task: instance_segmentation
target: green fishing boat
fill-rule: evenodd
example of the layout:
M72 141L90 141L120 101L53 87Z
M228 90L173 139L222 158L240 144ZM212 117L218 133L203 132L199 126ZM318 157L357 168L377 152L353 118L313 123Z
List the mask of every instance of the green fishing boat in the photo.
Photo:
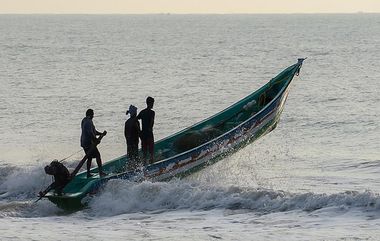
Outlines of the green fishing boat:
M121 156L104 164L103 170L110 174L101 178L96 175L88 179L85 171L74 177L65 187L62 194L58 195L53 189L44 196L61 208L75 210L84 206L91 195L95 193L111 179L123 179L135 181L149 180L154 181L163 181L175 177L185 176L213 163L234 152L273 130L277 125L289 92L289 88L294 76L299 74L304 59L299 59L297 63L287 68L256 91L231 106L209 118L159 141L155 142L155 162L140 169L134 170L128 170L128 156ZM97 174L97 167L91 170Z

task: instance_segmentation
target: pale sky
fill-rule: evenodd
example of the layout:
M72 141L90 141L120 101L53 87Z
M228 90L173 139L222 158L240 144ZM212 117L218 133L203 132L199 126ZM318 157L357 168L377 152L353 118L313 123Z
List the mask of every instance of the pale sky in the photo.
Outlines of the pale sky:
M380 0L0 0L0 13L78 13L99 14L122 13L128 14L155 13L176 13L180 14L193 13L345 13L368 12L380 12Z

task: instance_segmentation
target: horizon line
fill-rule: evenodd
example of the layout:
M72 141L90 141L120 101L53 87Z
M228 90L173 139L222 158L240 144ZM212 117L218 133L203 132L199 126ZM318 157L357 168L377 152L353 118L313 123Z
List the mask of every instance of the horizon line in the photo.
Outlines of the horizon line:
M259 12L247 13L242 12L240 13L216 13L218 12L200 13L195 12L193 13L186 13L168 12L134 13L117 13L119 12L111 13L103 13L97 12L93 13L79 12L67 12L62 13L58 12L35 12L30 13L24 12L4 13L0 12L0 15L277 15L306 14L304 15L311 14L379 14L380 12L371 12L357 11L355 12L292 12L288 13L274 12L269 12L257 13Z

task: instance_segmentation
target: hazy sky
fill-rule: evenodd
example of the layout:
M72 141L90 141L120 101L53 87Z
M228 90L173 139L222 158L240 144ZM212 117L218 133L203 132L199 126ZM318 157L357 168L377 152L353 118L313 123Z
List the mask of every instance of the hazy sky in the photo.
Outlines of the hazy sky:
M364 12L380 12L380 0L0 0L0 13L102 13L100 14L109 13L341 13Z

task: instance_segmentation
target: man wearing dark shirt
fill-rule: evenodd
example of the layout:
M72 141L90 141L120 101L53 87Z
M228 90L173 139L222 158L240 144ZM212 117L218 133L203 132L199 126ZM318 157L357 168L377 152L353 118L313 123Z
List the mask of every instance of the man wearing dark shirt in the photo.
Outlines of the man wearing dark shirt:
M141 111L137 117L137 119L141 119L142 121L142 129L140 137L141 137L142 144L142 148L144 160L146 163L147 159L147 154L149 150L150 156L149 163L153 163L154 159L154 144L153 127L154 123L155 113L152 109L154 104L154 99L151 97L147 97L146 101L147 107L147 108Z
M46 190L39 193L40 197L42 197L46 195L46 193L52 189L54 189L57 194L61 195L63 189L71 179L71 178L70 174L68 170L63 164L56 160L54 160L48 165L44 168L46 174L55 176L54 177L54 181Z
M139 122L137 118L137 109L134 105L130 105L129 109L126 113L126 114L130 113L130 117L125 123L124 134L126 139L127 147L127 155L132 168L136 168L137 166L138 154L138 149L140 130L140 126Z
M98 167L99 172L99 176L103 176L106 175L102 170L102 164L101 157L99 151L96 146L99 144L99 140L95 137L102 135L102 136L106 135L107 132L105 131L102 133L96 130L92 120L94 116L94 112L91 108L86 111L86 117L82 119L81 126L82 131L81 138L81 148L82 146L87 156L87 176L88 178L92 176L92 174L90 173L92 158L96 158L96 160Z

